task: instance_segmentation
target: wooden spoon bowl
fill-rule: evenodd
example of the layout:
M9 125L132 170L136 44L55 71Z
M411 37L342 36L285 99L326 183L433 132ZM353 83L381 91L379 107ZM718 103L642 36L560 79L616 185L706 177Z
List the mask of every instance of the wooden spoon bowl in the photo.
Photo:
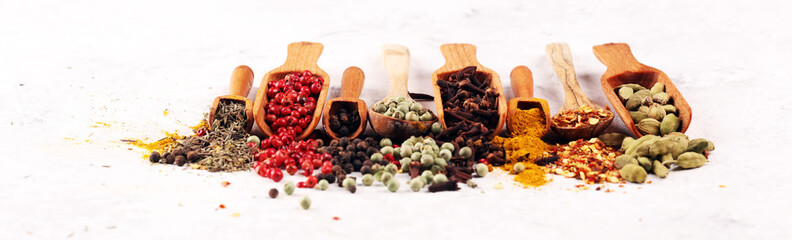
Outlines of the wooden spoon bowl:
M230 82L229 95L221 96L215 98L208 116L208 120L209 126L211 126L218 106L221 101L226 100L241 102L245 105L247 120L245 124L245 131L249 133L252 128L254 120L253 109L253 104L247 97L252 85L254 75L252 70L247 66L241 65L236 67L232 73Z
M493 137L499 133L503 127L506 119L507 109L506 101L498 74L494 71L481 65L477 60L476 55L476 46L469 44L453 43L455 44L445 44L441 46L441 51L446 61L444 65L432 73L432 85L435 97L435 103L439 120L444 128L448 128L445 118L441 89L436 82L440 79L448 79L450 75L459 71L468 66L477 66L475 75L477 79L490 80L490 87L493 87L500 94L497 98L498 106L498 122L493 131L488 137Z
M570 50L566 43L551 43L546 48L546 53L565 90L565 101L561 109L557 115L564 113L565 111L577 109L584 106L588 106L595 110L602 110L609 111L594 103L589 99L581 89L576 77ZM613 119L613 114L612 113L605 119L600 121L595 124L585 124L575 127L564 127L558 126L552 120L551 128L561 137L569 140L582 139L588 139L594 136L598 136L609 126Z
M522 65L514 68L510 75L511 87L516 97L508 101L508 109L506 121L507 130L510 132L514 132L514 128L512 125L513 117L518 110L522 110L539 109L545 117L545 127L541 135L542 136L550 130L550 113L549 106L546 100L533 97L533 79L531 70L527 67Z
M410 55L409 51L406 47L399 45L387 44L383 46L383 59L386 71L389 76L391 91L384 99L389 99L394 97L403 96L405 99L412 100L407 91L407 79L409 71L409 65ZM378 134L384 137L401 140L406 139L412 136L418 136L426 134L433 123L437 121L437 117L430 121L408 121L387 116L374 111L374 106L369 107L369 119L372 129Z
M327 103L328 107L324 108L324 115L322 120L324 128L329 136L335 139L342 137L347 137L351 139L357 138L360 134L364 132L366 128L367 116L368 117L366 104L363 100L359 99L364 82L365 76L362 70L358 67L352 66L345 70L342 77L341 90L341 96L336 98L330 99ZM360 120L360 124L353 133L347 136L340 136L331 129L329 123L331 116L335 114L340 108L353 109L358 109Z
M330 83L329 75L316 64L323 49L323 45L319 43L309 42L296 42L288 45L286 62L283 65L270 71L264 75L257 92L254 104L253 111L256 123L267 136L273 135L274 133L265 120L266 110L264 107L268 101L267 96L268 82L279 80L291 73L300 73L307 70L320 77L324 80L321 92L318 99L316 99L316 107L314 111L312 120L308 126L294 140L304 139L310 135L318 124L322 114Z
M601 84L603 91L611 104L622 120L628 128L635 136L639 137L644 136L637 130L636 126L624 105L617 94L615 88L620 85L630 83L638 84L648 89L650 89L654 84L659 82L665 84L665 91L671 98L674 106L677 108L678 116L682 122L680 132L684 133L688 128L692 118L692 110L683 96L665 73L655 68L644 65L637 61L631 52L629 45L622 43L609 43L600 45L593 47L594 54L601 62L607 66L607 71L601 76Z

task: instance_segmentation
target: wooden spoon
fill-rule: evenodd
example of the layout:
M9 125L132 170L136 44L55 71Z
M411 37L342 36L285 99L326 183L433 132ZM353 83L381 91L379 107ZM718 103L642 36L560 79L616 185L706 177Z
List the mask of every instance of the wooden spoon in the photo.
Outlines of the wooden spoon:
M412 100L407 91L407 79L409 71L410 52L405 46L391 44L387 44L382 47L384 65L390 81L391 91L385 99L401 96L408 100ZM432 124L437 121L436 117L430 121L408 121L391 117L375 112L372 106L369 110L369 119L372 129L378 134L389 138L402 140L414 136L422 135L430 129Z
M295 42L288 45L288 51L285 63L279 67L268 72L263 78L257 92L253 110L256 123L268 137L274 134L265 120L266 110L264 107L268 100L266 95L269 81L276 81L281 79L286 75L290 73L300 73L307 70L320 77L324 80L321 92L318 99L316 99L316 107L313 113L313 118L310 124L294 140L300 140L309 136L317 126L322 113L330 82L329 75L316 64L323 49L323 45L319 43L309 42Z
M607 66L607 69L601 78L601 86L607 98L629 130L637 137L644 136L637 129L628 111L617 95L615 88L621 84L634 83L650 89L655 83L659 82L665 84L665 91L673 101L673 105L677 108L678 115L682 122L682 126L680 132L685 133L692 119L692 112L690 107L682 95L673 83L665 73L657 69L642 64L635 59L628 45L624 43L607 43L609 44L598 45L593 47L594 54L601 62Z
M532 72L528 67L520 65L513 69L510 76L511 83L511 87L516 97L508 101L508 112L506 120L506 125L509 132L513 132L514 127L512 126L511 122L517 110L527 110L535 108L539 109L545 117L545 127L540 137L547 133L550 129L550 113L549 106L546 100L533 97L534 90Z
M245 131L249 133L252 128L254 119L252 102L247 97L252 86L253 79L254 75L252 70L247 65L241 65L236 67L232 73L229 90L230 95L220 96L214 99L208 118L209 127L211 126L220 101L225 100L237 101L242 103L245 105L247 120L245 124Z
M558 114L561 114L566 111L577 109L583 106L588 106L595 110L604 110L610 113L610 111L602 108L602 107L590 101L590 100L581 89L577 80L569 47L566 43L553 43L546 46L546 51L547 55L553 66L565 90L565 101L561 109ZM558 127L553 120L552 126L553 130L563 138L570 140L581 139L587 139L601 134L613 120L612 112L607 119L599 121L595 124L586 124L576 127Z
M335 139L342 137L346 137L353 139L357 137L366 130L367 114L366 104L363 100L359 99L363 86L365 77L363 72L359 67L352 66L345 70L342 77L341 90L341 96L330 100L327 103L328 108L324 108L324 113L322 121L327 134L331 137ZM330 117L336 113L339 108L346 106L350 109L358 109L360 120L360 124L355 131L348 136L340 136L331 129L329 123Z
M438 79L448 79L449 75L459 71L468 66L477 66L476 74L479 79L486 79L490 80L490 86L494 88L499 93L498 100L498 122L491 135L486 137L492 137L498 134L503 127L506 118L507 108L506 101L498 74L494 71L481 65L476 58L476 46L469 44L454 43L452 44L445 44L441 46L441 51L446 61L444 65L435 71L432 75L432 84L434 92L437 112L439 120L444 128L448 128L448 125L446 124L442 97L440 88L437 84Z

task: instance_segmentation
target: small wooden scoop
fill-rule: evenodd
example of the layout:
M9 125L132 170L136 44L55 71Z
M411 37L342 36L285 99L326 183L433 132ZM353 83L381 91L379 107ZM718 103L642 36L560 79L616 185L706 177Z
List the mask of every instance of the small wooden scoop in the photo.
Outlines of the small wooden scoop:
M265 120L266 110L264 107L268 101L267 96L268 82L282 79L286 75L292 73L300 73L306 70L324 79L323 85L318 99L316 99L316 107L313 113L313 118L311 122L295 140L300 140L309 136L317 126L322 113L330 82L329 75L316 64L323 49L323 45L319 43L309 42L295 42L288 45L288 51L285 63L279 67L268 72L263 78L258 89L253 109L256 123L268 137L274 134Z
M558 115L568 110L572 110L577 109L583 106L588 106L595 110L604 108L590 101L581 89L577 80L569 47L566 43L553 43L546 46L546 51L548 58L551 62L565 90L565 101ZM592 125L586 124L576 127L559 127L553 122L551 126L554 131L563 138L570 140L581 139L588 139L594 136L600 135L609 125L613 119L612 112L609 117Z
M493 137L499 133L503 127L506 118L507 108L506 101L498 74L494 71L481 65L477 60L476 55L476 45L455 43L453 44L442 44L441 51L446 61L444 65L437 70L432 75L432 82L435 98L435 103L439 120L444 128L448 128L448 125L446 124L441 90L437 83L438 79L447 79L452 74L459 71L468 66L477 66L476 74L478 79L485 79L490 80L490 86L494 88L499 93L498 100L498 123L489 137Z
M253 104L247 97L251 89L254 75L252 70L247 65L240 65L234 69L231 78L229 90L230 95L220 96L214 99L208 118L209 127L211 126L218 106L221 100L229 100L241 102L245 105L247 120L245 124L245 131L249 133L252 128L254 119L253 110Z
M511 87L516 97L508 101L508 112L506 120L506 125L509 132L514 132L511 122L517 110L527 110L535 108L539 109L545 117L545 128L540 136L542 136L550 130L550 113L549 106L546 100L533 97L534 90L532 74L531 70L528 67L520 65L513 69L510 76L511 83Z
M609 44L598 45L593 47L595 56L608 68L601 78L601 85L604 92L609 101L622 120L631 132L638 137L644 136L637 129L628 111L617 95L615 88L621 84L634 83L649 89L657 82L663 83L665 87L665 91L673 101L673 105L677 108L679 118L682 122L681 132L685 133L692 119L692 112L690 107L682 95L665 73L657 69L642 64L635 59L628 45L624 43L607 43Z
M327 134L331 137L335 139L342 137L346 137L353 139L357 137L366 130L367 114L366 104L363 100L359 99L364 83L365 76L362 70L358 67L352 66L345 70L342 77L341 90L341 96L330 100L327 103L328 108L324 108L324 113L322 121ZM346 106L350 109L357 109L360 117L360 124L355 131L348 136L338 136L329 126L330 117L336 113L339 108Z
M407 79L409 71L410 52L405 46L391 44L387 44L382 47L383 53L383 59L386 71L389 76L391 91L385 99L402 96L406 99L412 100L407 91ZM369 119L372 129L378 134L389 138L402 140L410 137L423 135L437 119L436 117L430 121L408 121L394 118L375 112L372 106L369 110Z

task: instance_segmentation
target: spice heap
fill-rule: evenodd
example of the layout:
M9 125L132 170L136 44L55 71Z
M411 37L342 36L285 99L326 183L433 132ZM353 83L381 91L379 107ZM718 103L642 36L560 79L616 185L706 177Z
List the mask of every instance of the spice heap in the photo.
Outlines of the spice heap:
M520 183L524 187L537 187L545 185L547 183L546 174L543 168L532 162L520 162L515 164L514 165L511 172L515 174L514 181Z
M353 105L343 104L338 104L340 107L334 114L330 116L329 123L329 128L335 133L339 136L346 137L350 135L356 131L360 126L361 120L360 115L357 108L353 108Z
M213 171L236 171L249 169L252 159L250 153L252 146L245 141L249 135L245 132L244 127L247 120L244 103L232 100L221 100L217 108L211 128L202 127L195 130L195 135L175 140L174 144L168 147L173 150L165 152L162 156L156 151L151 152L150 161L182 166L188 162L195 163L192 167Z
M351 139L344 137L343 138L331 140L327 146L319 149L320 152L332 155L331 162L334 168L336 166L345 171L342 173L346 174L358 171L363 172L370 171L370 168L364 168L366 162L372 154L379 153L379 141L371 137L367 137L366 139ZM321 174L333 174L333 171L326 171L323 169ZM325 176L320 175L316 176L320 179L326 178ZM378 164L383 164L383 162L377 161ZM335 180L329 180L331 184Z
M265 120L269 125L271 130L276 133L282 128L286 128L292 130L298 135L302 133L312 121L312 116L316 108L316 101L322 89L324 81L321 77L317 76L306 70L301 73L292 73L285 75L281 80L267 82L267 102L264 107L266 111Z
M516 175L514 180L525 186L535 187L544 185L547 182L544 170L533 162L537 159L545 156L550 147L541 138L545 133L545 116L541 109L536 108L532 108L527 110L517 109L510 120L513 138L504 138L497 135L492 141L492 143L503 148L506 152L506 164L502 166L503 170L511 172Z
M472 159L479 159L479 163L498 165L505 163L503 151L498 147L491 144L487 138L497 126L499 121L498 106L498 98L501 94L491 86L491 79L481 77L476 75L477 66L470 66L449 75L448 79L438 79L437 84L440 88L443 105L444 118L447 128L441 132L433 131L435 139L452 143L458 146L466 146L474 150L474 158L467 161L450 161L451 166L472 167L476 162Z
M375 112L394 118L409 121L430 121L435 118L433 114L430 110L424 108L421 104L410 99L408 99L403 96L396 97L381 101L376 103L372 108Z
M640 85L636 84L624 84L617 87L616 90L621 100L622 100L632 119L636 124L637 130L643 134L660 135L664 135L678 131L681 125L681 121L677 115L677 110L673 103L673 99L666 93L664 84L657 82L651 89L647 89Z
M638 139L634 139L629 137L624 138L622 145L623 155L616 158L615 165L619 170L623 179L637 183L643 183L646 179L648 173L653 173L662 178L664 178L668 175L671 164L675 164L682 168L688 169L701 167L708 161L706 156L714 149L714 144L707 140L701 138L697 139L689 140L687 136L678 132L672 132L662 137L651 135L646 135Z
M541 159L536 163L545 164L546 172L582 180L588 184L597 184L606 182L617 183L620 181L620 175L618 170L615 165L615 158L621 154L618 150L608 147L601 141L595 138L588 140L588 141L581 139L573 141L566 145L557 145L551 148L550 153L551 157Z
M596 125L601 121L612 117L613 113L609 111L607 105L605 109L595 109L589 106L582 106L576 109L572 109L561 112L556 115L552 117L552 121L555 126L560 127L565 127L572 128L579 127L585 125Z

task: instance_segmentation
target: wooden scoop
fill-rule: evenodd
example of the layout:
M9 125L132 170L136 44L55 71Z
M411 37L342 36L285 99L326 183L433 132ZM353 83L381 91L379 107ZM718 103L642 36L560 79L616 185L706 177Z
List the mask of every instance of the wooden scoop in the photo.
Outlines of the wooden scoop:
M247 65L241 65L236 67L232 73L229 90L230 94L228 95L216 97L213 103L208 118L209 127L211 126L218 106L221 100L229 100L241 102L245 105L247 120L245 124L245 131L249 133L252 128L254 119L253 110L253 104L247 97L252 86L253 79L254 75L252 70Z
M341 96L330 100L327 103L328 108L324 108L324 113L322 121L327 134L331 137L335 139L342 137L349 137L351 140L355 138L365 131L368 114L366 104L363 100L359 99L363 86L365 77L363 72L359 67L352 66L345 70L342 77L341 90ZM350 109L357 109L360 117L360 124L355 131L348 136L338 136L329 126L330 117L336 113L339 108L346 106Z
M403 96L405 99L412 100L407 91L407 79L409 71L410 52L405 46L391 44L387 44L382 47L383 53L383 60L385 65L385 69L390 81L391 91L384 99L389 99L394 97ZM408 121L394 118L375 112L372 106L369 110L369 119L372 129L378 134L388 138L401 140L406 139L412 136L419 136L425 133L437 119L436 117L430 121Z
M481 65L476 58L476 45L455 43L453 44L445 44L441 46L441 51L446 61L444 65L437 70L432 75L432 84L434 92L437 112L439 120L444 128L448 128L444 116L444 110L441 90L437 83L438 79L447 79L452 74L459 71L468 66L477 66L476 74L478 79L485 79L490 80L490 86L494 88L499 93L498 100L498 123L489 137L493 137L499 133L503 127L506 118L507 108L506 101L498 74L494 71Z
M558 114L584 106L588 106L595 110L604 108L590 101L581 89L577 80L569 47L566 43L553 43L546 46L546 51L548 58L551 62L565 90L565 101ZM576 127L559 127L553 122L551 125L554 131L563 138L570 140L581 139L588 139L594 136L600 135L609 125L613 119L612 112L609 117L592 125L586 124Z
M593 47L595 56L608 68L601 78L601 85L606 97L619 115L622 120L631 132L638 137L644 136L637 129L628 111L617 95L615 88L621 84L634 83L649 89L657 82L665 84L665 91L673 101L673 105L677 108L679 118L682 122L681 132L685 133L692 119L692 112L690 107L682 95L665 73L657 69L642 64L635 59L628 45L624 43L607 43L609 44L598 45Z
M528 67L520 65L513 69L510 76L511 83L511 87L516 97L508 101L508 112L506 120L506 125L509 132L514 132L511 122L517 110L527 110L535 108L539 109L545 117L545 128L540 136L542 136L550 130L550 113L549 106L546 100L533 97L533 83L532 72Z
M254 104L253 111L256 123L268 137L274 134L265 120L266 110L264 107L268 101L267 96L268 83L271 81L276 81L281 79L286 75L290 73L300 73L307 70L324 79L323 85L318 99L316 99L316 107L313 113L313 118L311 122L295 140L300 140L309 136L317 126L322 113L330 82L329 75L316 64L323 49L323 45L319 43L309 42L295 42L288 45L288 51L285 63L279 67L272 70L264 75L257 92Z

